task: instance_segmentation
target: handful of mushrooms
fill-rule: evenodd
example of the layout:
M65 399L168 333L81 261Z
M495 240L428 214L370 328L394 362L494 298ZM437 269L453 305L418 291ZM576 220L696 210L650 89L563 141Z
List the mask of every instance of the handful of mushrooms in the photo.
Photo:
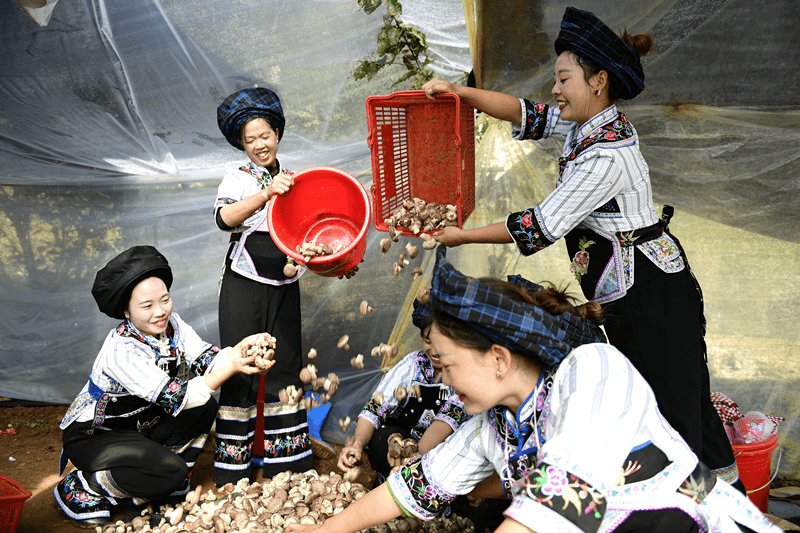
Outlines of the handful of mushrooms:
M292 473L287 471L251 484L247 478L204 493L201 485L188 493L183 503L164 505L154 510L151 504L129 523L121 521L96 528L96 533L185 533L189 532L208 533L281 533L290 523L322 524L329 518L341 512L351 503L361 498L368 491L363 485L346 479L338 474L318 474L314 469L303 473ZM475 528L469 520L452 515L425 522L414 517L397 518L386 524L369 529L362 533L427 532L431 533L472 532Z
M391 216L383 221L388 225L390 238L397 243L399 239L398 227L403 228L415 236L424 233L429 234L446 226L456 226L458 222L458 215L456 206L449 204L444 206L435 202L426 203L423 199L414 198L410 200L404 200L402 204L393 211Z
M296 248L297 253L303 255L307 260L314 257L328 255L335 253L345 248L345 245L341 244L334 248L333 248L326 244L317 244L313 241L301 243L303 245L297 245Z
M262 370L270 368L274 364L268 361L273 361L274 351L276 344L276 339L268 333L262 333L257 335L254 341L246 350L246 356L255 356L254 365Z

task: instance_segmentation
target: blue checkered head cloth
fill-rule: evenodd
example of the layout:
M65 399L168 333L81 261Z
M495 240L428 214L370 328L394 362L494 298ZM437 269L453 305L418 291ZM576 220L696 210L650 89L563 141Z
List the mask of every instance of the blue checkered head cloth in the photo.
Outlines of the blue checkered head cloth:
M433 309L430 303L423 303L416 298L413 303L412 322L424 334L424 329L431 324L432 319Z
M515 353L536 359L548 366L559 364L572 349L584 344L607 341L600 327L587 319L567 313L556 317L535 305L510 298L489 281L468 277L456 270L446 258L446 246L440 245L437 249L437 260L433 275L429 303L436 310L466 323L491 341L507 348ZM541 287L518 276L511 276L509 281L531 292Z
M632 99L644 89L644 73L638 53L593 14L589 12L567 7L561 23L560 32L554 44L556 54L560 55L564 50L569 50L598 64L613 77L621 99Z
M281 104L277 94L269 89L256 87L239 90L229 95L217 109L217 119L220 130L231 145L240 150L244 149L239 140L242 127L249 120L253 118L264 118L278 133L279 141L284 133L285 120Z

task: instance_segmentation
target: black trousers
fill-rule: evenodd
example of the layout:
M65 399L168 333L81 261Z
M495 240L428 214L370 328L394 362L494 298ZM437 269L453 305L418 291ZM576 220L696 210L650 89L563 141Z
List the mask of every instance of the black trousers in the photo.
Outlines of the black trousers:
M175 417L165 414L159 418L159 422L145 432L128 429L120 429L109 431L96 430L90 435L84 431L89 424L73 423L63 432L63 452L84 475L92 489L103 496L144 498L149 500L168 495L184 486L191 473L191 469L201 452L217 411L217 404L212 397L205 405L184 410ZM126 494L113 494L109 487L98 482L101 477L96 473L109 471L115 487Z

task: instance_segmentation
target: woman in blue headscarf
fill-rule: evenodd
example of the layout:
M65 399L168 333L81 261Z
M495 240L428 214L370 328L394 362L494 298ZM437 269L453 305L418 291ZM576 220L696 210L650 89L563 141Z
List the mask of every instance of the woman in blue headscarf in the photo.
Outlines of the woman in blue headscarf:
M441 514L458 495L477 493L491 474L499 474L504 494L513 499L497 532L577 533L646 532L651 533L741 533L778 531L746 496L718 478L702 463L676 431L661 416L651 388L623 354L603 340L597 324L570 311L557 316L536 305L532 295L511 283L465 276L447 261L444 246L438 248L429 301L435 312L430 339L443 365L443 382L453 387L471 418L441 445L394 471L383 484L319 526L289 525L285 532L354 533L407 514L426 520Z
M255 332L268 331L276 338L276 362L269 376L263 379L263 413L259 414L259 379L243 376L230 380L221 389L216 426L216 443L214 457L214 482L223 484L253 477L253 470L262 459L253 456L254 441L263 442L263 476L269 477L286 470L302 472L314 467L306 413L301 404L285 405L279 402L279 391L291 385L302 388L299 376L302 365L300 290L297 281L305 268L297 268L277 246L269 234L266 217L268 201L276 194L285 195L294 184L292 174L282 167L277 157L279 144L284 134L285 120L280 100L274 91L266 88L250 88L233 92L217 109L218 126L230 144L248 156L248 161L229 170L219 186L214 208L215 223L222 230L232 234L226 252L219 301L220 343L235 342ZM255 434L258 416L263 418L263 433Z
M636 130L616 105L616 100L633 98L644 89L644 74L640 60L653 43L647 34L618 36L592 13L567 7L555 45L556 59L552 93L557 106L533 102L500 93L458 86L436 79L422 87L430 98L441 92L455 92L465 102L492 116L514 123L518 140L558 137L565 139L556 188L540 205L509 214L504 222L468 230L448 227L434 238L449 247L469 243L515 243L521 254L530 256L564 237L571 262L569 267L588 299L605 305L606 331L610 342L625 354L653 388L661 412L707 466L722 478L743 490L734 456L723 425L710 398L710 379L706 362L705 329L702 294L678 240L667 230L672 208L666 205L660 220L653 203L648 167L641 153Z

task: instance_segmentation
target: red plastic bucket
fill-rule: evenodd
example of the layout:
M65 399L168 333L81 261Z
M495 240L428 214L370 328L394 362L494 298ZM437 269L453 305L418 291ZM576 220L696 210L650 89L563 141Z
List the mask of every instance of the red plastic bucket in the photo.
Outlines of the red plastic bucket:
M747 490L748 495L752 502L765 514L768 510L769 486L771 478L772 451L777 447L777 434L774 434L765 441L747 444L732 444L740 479Z
M342 275L359 264L366 250L366 235L372 215L367 191L358 180L346 172L333 167L319 166L305 169L294 175L295 184L287 194L273 196L268 205L268 224L271 235L277 246L297 263L322 276L333 277ZM334 254L307 259L297 252L297 247L312 240L317 244L326 244L335 250L341 246L345 246Z

